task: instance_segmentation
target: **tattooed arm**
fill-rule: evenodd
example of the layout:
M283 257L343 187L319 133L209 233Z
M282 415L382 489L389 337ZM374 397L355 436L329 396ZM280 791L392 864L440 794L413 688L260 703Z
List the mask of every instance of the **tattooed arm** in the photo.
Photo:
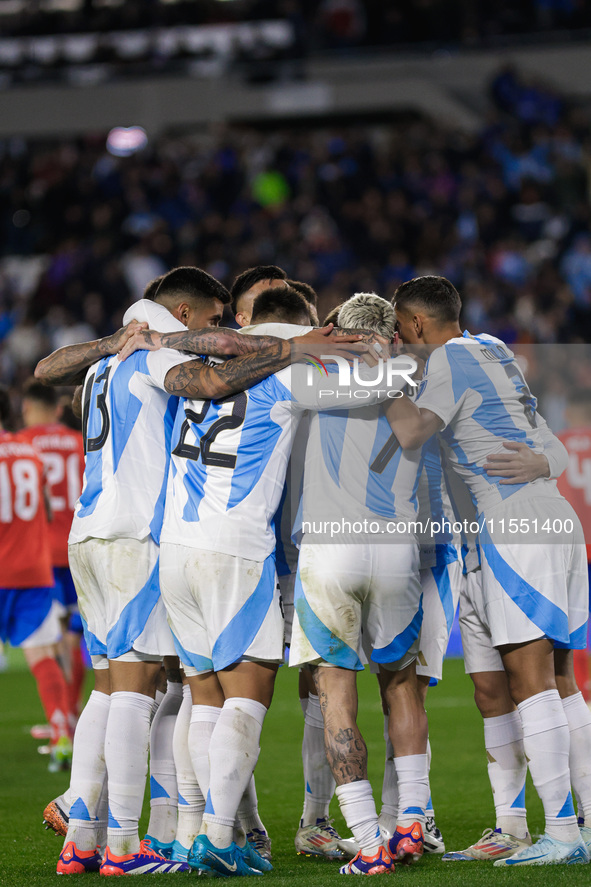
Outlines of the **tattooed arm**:
M214 367L207 366L200 360L184 362L169 370L165 379L166 390L175 395L193 398L218 400L251 387L268 376L286 367L294 360L299 359L300 355L296 350L292 351L292 346L303 345L308 347L326 342L333 325L327 327L313 330L305 335L286 340L268 337L272 344L253 353L241 355ZM353 335L340 339L344 346L350 343L357 343L358 347L368 347L358 343L360 336ZM258 337L245 337L252 341Z
M207 366L200 360L184 362L169 370L165 379L165 388L169 393L190 398L218 400L251 387L263 379L287 366L291 360L291 351L290 342L286 340L278 340L276 344L253 353L240 356L214 367Z
M135 332L145 328L146 324L142 324L132 321L112 335L94 341L66 346L57 350L39 362L34 373L36 379L47 385L73 385L82 382L88 368L103 357L117 353Z
M120 353L120 359L124 360L137 350L157 350L161 348L169 348L193 354L202 354L221 357L233 357L254 353L265 347L275 344L281 340L272 336L244 336L231 329L209 327L204 329L180 331L172 333L162 333L152 330L137 331L125 344Z

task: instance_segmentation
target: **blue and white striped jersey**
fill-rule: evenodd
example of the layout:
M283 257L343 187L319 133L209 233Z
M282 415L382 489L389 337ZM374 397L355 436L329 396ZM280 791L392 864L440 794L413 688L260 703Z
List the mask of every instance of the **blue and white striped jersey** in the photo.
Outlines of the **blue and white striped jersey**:
M452 528L455 518L447 482L447 473L443 470L441 449L437 437L433 436L422 447L423 469L419 479L417 492L418 508L418 520L421 530L417 537L420 545L420 568L425 569L444 563L450 563L458 558L457 546L462 543L459 535L454 537Z
M511 350L500 340L485 334L474 337L466 332L463 337L450 340L430 355L419 390L417 405L431 411L441 418L445 426L439 434L450 463L469 488L474 503L479 513L500 503L526 486L530 486L531 494L539 492L545 495L556 486L555 481L541 477L529 484L499 484L500 478L487 475L483 467L488 454L504 452L503 441L524 442L537 452L543 452L546 424L536 411L537 402L529 390L519 366Z
M334 397L327 389L330 384L325 377L312 376L308 367L298 364L280 371L243 392L218 402L182 400L174 428L171 468L162 541L211 550L258 561L264 560L275 548L274 518L282 495L293 438L303 412L308 409L316 410L333 408L337 402L342 407L369 403L354 398L359 389L352 385L349 393L340 390ZM368 402L377 402L386 398L387 392L382 389L373 389ZM372 379L372 370L361 372L366 379Z
M371 406L353 410L338 409L315 414L311 418L305 465L302 511L302 531L307 541L312 537L325 541L349 540L361 542L395 540L394 535L384 536L390 521L415 521L418 508L417 489L423 462L421 449L410 451L401 448L380 406ZM324 529L324 522L335 522L334 528ZM362 533L358 524L366 521ZM336 530L340 521L343 529Z
M91 537L103 539L124 538L143 539L149 536L159 543L161 529L173 423L179 400L164 390L164 379L171 368L192 358L170 349L155 351L138 351L122 363L116 356L101 359L88 370L83 391L83 430L85 442L86 460L82 493L76 506L69 542L75 543Z

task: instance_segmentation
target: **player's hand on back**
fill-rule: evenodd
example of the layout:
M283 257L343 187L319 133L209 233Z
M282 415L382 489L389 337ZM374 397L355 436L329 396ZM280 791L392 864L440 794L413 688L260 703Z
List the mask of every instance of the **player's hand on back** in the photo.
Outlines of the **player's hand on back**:
M134 330L131 335L127 337L123 343L118 355L119 360L123 361L136 351L141 350L148 350L153 351L162 348L162 334L156 331L148 329L146 323L139 328Z
M487 461L483 467L489 476L501 477L500 484L516 484L530 482L540 477L550 477L549 462L543 453L536 453L525 442L505 441L502 445L511 452L491 454L487 455Z

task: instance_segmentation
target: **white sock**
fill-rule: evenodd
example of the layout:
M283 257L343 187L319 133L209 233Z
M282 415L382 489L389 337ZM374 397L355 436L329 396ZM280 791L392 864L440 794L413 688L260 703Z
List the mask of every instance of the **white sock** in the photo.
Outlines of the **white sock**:
M375 804L370 783L367 779L354 782L336 787L336 793L342 814L348 827L359 845L364 856L374 856L378 851L382 843Z
M315 825L318 819L328 818L330 802L334 793L336 784L326 757L324 738L324 724L320 707L318 695L309 694L305 715L302 749L302 757L305 787L304 805L301 822L301 826Z
M572 842L580 837L571 794L569 763L569 731L566 716L557 690L548 690L530 697L517 706L523 726L524 748L533 782L544 808L546 824L545 831L549 836L561 841Z
M174 730L177 716L183 697L183 688L181 683L167 682L167 694L164 696L152 721L150 732L150 816L147 834L163 843L172 843L175 837L177 825L177 782L172 747Z
M379 817L379 824L391 834L395 831L398 812L398 784L395 765L394 764L394 750L389 736L388 727L388 723L389 719L387 715L384 718L384 736L386 749L386 753L381 801L381 809Z
M570 747L569 764L573 791L577 799L579 824L591 826L591 714L581 692L562 699L563 708L567 719L570 735Z
M205 802L194 771L189 752L188 736L192 710L192 703L190 687L184 684L183 689L183 700L177 716L173 737L173 754L176 771L178 795L178 813L176 839L183 847L190 848L195 837L199 833Z
M150 697L134 692L121 691L111 694L111 704L105 739L105 758L108 776L109 818L108 833L108 845L113 854L117 856L139 852L138 822L141 814L147 774L150 723L153 701Z
M527 768L523 740L523 732L520 713L516 710L503 715L484 719L484 739L488 762L488 773L493 795L496 814L496 827L504 833L523 839L528 832L525 802L525 783Z
M406 827L417 821L424 825L425 819L425 811L430 792L428 774L428 758L427 753L423 754L395 757L394 762L398 782L399 802L397 826Z
M189 751L193 769L203 795L205 799L209 790L210 776L209 751L211 737L223 709L211 706L193 705L192 710L188 736Z
M263 723L267 709L260 703L249 698L233 697L226 700L211 737L209 754L210 768L210 783L203 820L203 831L215 847L223 848L229 846L233 838L233 832L239 804L249 783L260 751L259 742Z
M68 830L65 842L74 841L80 851L89 851L94 849L97 843L97 829L100 818L99 800L106 780L106 772L104 752L106 730L110 707L110 697L93 689L79 719L74 736L72 766L70 781L70 797L71 801Z
M255 829L266 831L265 827L258 812L258 800L254 775L253 775L249 782L238 807L238 814L239 826L243 829L245 833L251 832Z

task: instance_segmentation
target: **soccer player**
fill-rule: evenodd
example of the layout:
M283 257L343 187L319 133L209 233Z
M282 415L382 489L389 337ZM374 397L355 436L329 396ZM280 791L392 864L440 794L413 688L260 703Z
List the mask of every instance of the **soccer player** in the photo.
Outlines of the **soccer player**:
M52 517L49 527L51 543L53 572L57 599L64 609L64 641L61 654L66 656L65 669L68 683L70 727L73 733L79 713L85 670L80 647L81 631L72 630L70 620L73 615L78 613L77 596L69 569L67 543L75 505L81 490L84 465L84 453L81 433L60 423L61 408L57 392L32 378L24 384L22 396L23 437L31 442L40 453L45 467Z
M270 265L268 266L258 266L248 269L237 276L231 288L232 306L236 322L241 327L245 327L251 324L252 305L257 295L266 289L275 287L284 288L286 284L287 275L285 271L277 266Z
M591 540L591 398L586 390L576 390L568 398L565 413L567 428L560 433L559 437L566 447L569 459L566 471L558 480L558 488L561 493L573 506L582 523L586 539ZM586 701L591 700L591 681L588 649L575 651L574 655L577 683ZM591 542L587 542L587 554L589 575L591 576Z
M546 832L538 842L494 863L498 866L589 862L589 851L578 827L571 795L571 776L582 807L579 811L585 823L591 814L591 778L587 760L591 743L591 719L583 701L569 700L578 694L572 668L572 649L580 647L586 632L588 587L580 524L570 505L557 492L555 482L544 477L502 486L498 477L485 474L487 455L504 451L504 441L525 443L541 454L544 448L535 401L510 350L499 340L487 335L462 335L459 325L461 301L453 285L444 278L429 276L401 284L394 297L399 332L405 342L438 346L430 356L416 405L404 397L388 406L390 422L403 447L412 449L438 432L453 469L466 483L478 508L483 600L478 602L480 623L488 634L489 649L499 654L507 677L510 698L517 707L529 769L545 810ZM536 518L540 523L557 521L564 530L543 544L522 541L533 537L526 524ZM570 734L576 724L581 762L569 770ZM518 543L504 535L504 522L521 527L525 514L526 526Z
M185 871L186 865L168 861L139 840L138 829L147 769L147 746L155 683L163 655L176 653L164 615L158 584L158 551L172 428L177 401L169 395L198 393L208 397L226 397L291 361L289 343L243 338L230 331L203 330L194 332L190 344L191 352L225 354L239 352L244 356L216 368L167 348L155 354L140 350L123 362L111 354L118 351L136 325L106 339L62 349L40 363L35 374L58 384L73 382L84 367L92 364L85 381L83 397L83 424L87 456L84 488L76 511L68 550L95 673L96 688L82 715L76 733L69 829L57 869L63 873L98 869L105 875ZM219 315L230 294L214 278L197 268L178 268L163 277L154 299L169 312L170 327L188 333L179 323L197 324L213 311ZM109 825L107 835L108 846L102 861L95 849L105 763L108 776Z
M0 639L23 649L26 662L35 679L40 698L51 730L49 771L55 772L68 766L72 752L71 737L68 725L68 690L63 673L56 660L54 649L61 635L57 608L54 604L54 585L51 564L51 545L46 511L44 469L39 453L22 433L12 433L5 430L11 411L8 390L0 385L0 561L2 568L0 575Z
M416 660L422 616L418 542L412 533L405 530L406 523L417 518L416 488L423 465L422 452L403 453L393 435L384 414L374 407L347 412L340 405L336 411L320 413L312 417L304 475L302 538L296 583L294 626L289 665L311 665L323 713L326 750L333 772L342 813L361 849L353 860L341 868L341 873L371 875L392 870L394 859L415 860L423 853L423 826L428 795L427 722L416 678ZM381 687L389 713L389 735L395 750L400 800L397 821L385 848L367 774L367 750L356 722L357 706L356 671L363 667L358 654L363 630L363 645L369 658L379 666ZM391 304L373 294L359 294L342 307L337 321L373 330L387 345L394 335L395 319ZM344 524L331 540L321 528L325 524L338 526ZM391 524L397 524L396 545L386 533Z
M276 670L283 657L283 624L276 585L274 556L275 538L272 521L281 497L293 431L303 409L322 406L318 381L306 388L307 367L297 366L272 376L241 394L217 404L187 399L179 411L174 431L171 480L162 535L161 585L180 656L191 687L194 705L190 733L191 754L201 788L207 798L201 834L195 839L188 862L202 872L252 874L253 862L262 871L261 862L235 832L236 812L257 760L261 728L271 700Z
M309 669L301 669L299 679L300 704L304 713L304 732L302 744L302 759L305 791L302 814L295 838L295 846L298 854L308 857L316 856L344 860L356 854L357 849L350 840L342 839L335 829L329 816L329 805L334 794L335 782L326 757L322 716L314 682ZM294 488L299 498L308 430L308 417L304 416L299 424L294 440L279 510L275 516L276 540L276 566L285 622L285 645L290 646L293 615L293 606L298 550L291 539L292 527L292 492ZM301 328L292 332L306 333L311 329L314 290L306 285L295 288L290 283L289 289L277 287L263 291L254 300L251 326L243 329L244 333L280 334L285 331L277 328L276 324L291 324ZM308 299L300 289L306 286Z

